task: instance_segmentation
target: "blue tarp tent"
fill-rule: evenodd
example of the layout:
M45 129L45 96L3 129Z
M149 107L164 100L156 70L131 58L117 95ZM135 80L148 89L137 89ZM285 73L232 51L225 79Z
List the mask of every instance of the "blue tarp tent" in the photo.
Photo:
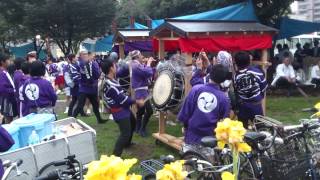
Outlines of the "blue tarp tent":
M148 27L143 25L139 23L134 22L136 23L134 23L134 28L133 29L148 29ZM127 26L126 29L132 29L130 26Z
M183 16L173 18L173 19L192 20L219 20L240 21L258 21L258 19L255 13L254 7L251 0L248 0L250 1L240 3L222 8L201 13ZM152 23L152 28L154 29L163 23L165 21L160 19L161 20L153 20Z
M113 44L112 39L113 41L113 35L108 35L110 36L106 36L103 38L98 40L94 43L83 43L82 45L87 51L92 52L104 52L111 51Z
M96 40L95 48L95 52L103 52L110 51L112 49L113 41L112 42L113 38L113 35L108 35L110 36L107 36L97 41Z
M289 17L285 17L281 19L280 23L278 23L278 27L277 27L280 31L277 37L277 39L285 39L289 38L303 34L306 34L318 31L320 31L320 23L316 23L312 22L298 20L292 19L287 18Z
M162 19L158 19L160 20L152 20L152 29L154 29L158 27L159 26L164 23L164 20Z
M27 44L21 46L17 46L19 47L15 46L9 47L10 52L16 57L20 57L25 58L28 52L33 51L34 49L34 43L30 43L28 44ZM39 59L44 59L46 56L46 52L45 54L44 50L41 50L39 54Z

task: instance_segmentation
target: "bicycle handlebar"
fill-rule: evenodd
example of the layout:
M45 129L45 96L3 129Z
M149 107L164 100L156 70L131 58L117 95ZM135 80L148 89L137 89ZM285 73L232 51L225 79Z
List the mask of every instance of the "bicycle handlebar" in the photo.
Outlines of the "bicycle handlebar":
M55 179L59 179L60 175L59 171L58 170L54 170L56 171L50 172L45 176L41 177L38 177L34 180L48 180Z

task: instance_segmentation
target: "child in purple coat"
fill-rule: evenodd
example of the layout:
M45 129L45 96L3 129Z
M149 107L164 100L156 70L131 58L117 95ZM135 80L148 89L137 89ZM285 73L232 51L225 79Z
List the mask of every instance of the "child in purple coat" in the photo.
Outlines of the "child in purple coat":
M21 69L23 73L23 75L21 79L20 80L20 84L17 88L19 95L18 99L19 105L18 103L19 111L19 116L22 117L28 114L28 112L26 108L25 109L25 104L23 100L24 100L23 95L23 87L26 81L30 79L30 63L26 62L25 62L21 64Z
M57 96L50 82L42 78L45 74L46 71L45 66L41 61L35 61L30 64L30 73L31 77L25 83L22 90L23 99L25 99L23 101L25 105L25 112L30 113L54 113L53 109L56 103L57 97Z
M262 101L264 97L267 86L267 81L266 81L264 73L258 68L250 66L250 57L248 53L244 52L240 52L235 55L235 60L238 70L235 75L234 80L235 90L238 102L239 110L238 115L238 119L243 122L244 125L247 129L249 120L254 120L256 115L263 115Z
M9 56L2 54L0 54L0 65L2 69L0 71L0 86L1 106L1 113L5 118L5 122L8 123L12 122L13 118L17 116L18 112L17 111L17 103L15 97L16 90L15 85L13 79L7 70L7 69L11 62L10 61Z

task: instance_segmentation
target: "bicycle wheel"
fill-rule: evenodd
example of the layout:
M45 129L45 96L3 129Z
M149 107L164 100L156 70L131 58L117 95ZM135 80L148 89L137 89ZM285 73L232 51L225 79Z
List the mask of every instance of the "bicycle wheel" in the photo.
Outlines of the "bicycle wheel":
M247 180L254 180L258 179L258 169L257 164L248 158L246 154L242 153L240 153L240 164L239 173L240 179Z
M143 180L156 180L156 175L154 174L149 174L145 176L144 176Z
M245 153L240 153L240 157L239 155L240 160L239 175L239 179L242 180L254 180L258 179L257 176L257 169L258 169L255 163L251 161L250 160ZM221 157L222 164L232 164L233 160L231 153L231 152L222 156Z
M186 170L189 174L188 178L192 179L203 180L216 180L218 179L214 172L211 173L199 172L193 167L189 165L184 165L184 170ZM194 158L207 161L206 160L202 155L196 152L192 152L192 151L190 152L186 152L186 153L182 155L182 159L187 160L193 159ZM203 166L204 169L208 167L204 166Z

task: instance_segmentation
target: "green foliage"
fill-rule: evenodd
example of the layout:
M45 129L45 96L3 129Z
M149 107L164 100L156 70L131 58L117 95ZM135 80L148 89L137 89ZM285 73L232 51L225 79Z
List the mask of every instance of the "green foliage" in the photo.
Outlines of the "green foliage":
M116 10L115 7L116 4L114 0L40 0L42 1L34 0L18 0L12 1L8 0L0 3L0 8L4 17L9 21L13 22L13 24L24 26L29 32L28 37L31 38L38 34L42 35L44 37L49 37L54 40L65 54L69 54L71 52L76 53L81 41L88 37L95 37L105 35L110 28L111 21L112 21Z

